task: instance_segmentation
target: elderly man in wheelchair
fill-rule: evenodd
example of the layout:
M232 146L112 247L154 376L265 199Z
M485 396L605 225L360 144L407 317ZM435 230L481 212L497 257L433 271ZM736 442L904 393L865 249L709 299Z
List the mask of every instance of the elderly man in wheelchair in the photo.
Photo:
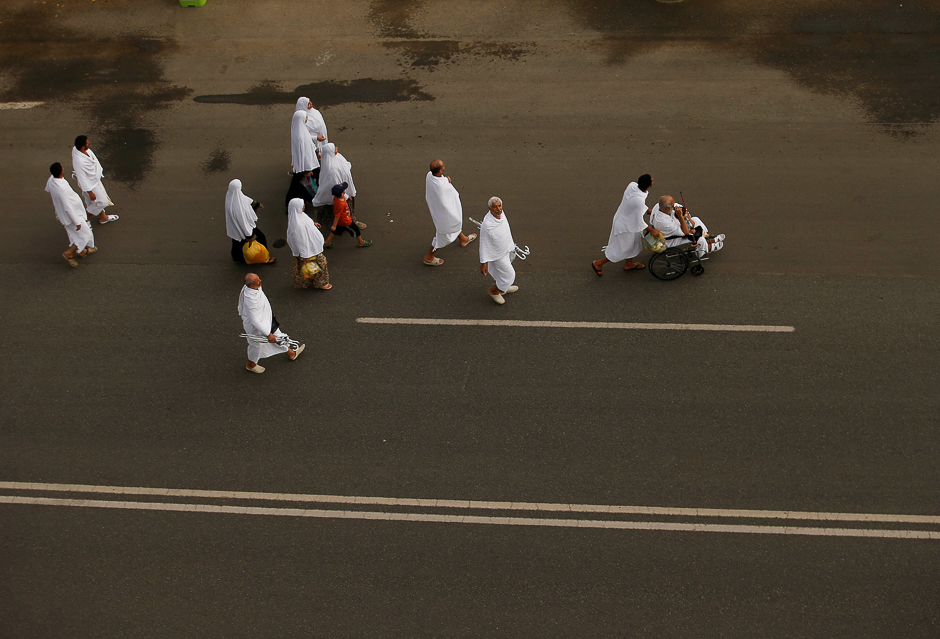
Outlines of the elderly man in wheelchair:
M706 254L720 250L723 246L725 235L711 236L707 227L700 218L691 216L686 208L676 203L673 197L666 195L660 198L658 205L654 206L650 215L650 225L664 234L666 247L676 247L689 243L701 260Z

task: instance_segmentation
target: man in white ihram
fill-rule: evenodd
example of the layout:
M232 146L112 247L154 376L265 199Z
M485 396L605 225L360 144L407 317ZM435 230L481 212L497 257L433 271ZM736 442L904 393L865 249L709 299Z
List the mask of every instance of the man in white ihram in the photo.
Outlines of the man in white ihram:
M99 251L94 245L94 239L90 224L87 220L87 215L80 197L72 188L64 177L64 170L61 164L57 162L50 166L51 177L47 181L45 189L51 195L57 219L65 228L69 238L70 246L62 255L69 265L74 268L78 266L75 256L84 257Z
M436 234L432 241L431 247L423 259L423 264L431 266L439 266L443 264L444 260L434 256L435 251L448 245L459 238L461 248L478 238L477 234L464 235L462 231L462 206L458 192L452 184L450 178L443 175L445 167L444 162L438 159L433 161L430 165L430 170L426 177L426 199L436 230Z
M592 268L599 277L603 275L603 266L608 262L618 262L626 259L624 270L641 269L645 268L644 264L631 260L643 249L642 236L644 230L656 235L660 235L659 231L645 223L643 215L650 212L646 205L646 198L653 181L649 173L639 176L637 181L629 184L625 191L620 205L613 219L612 227L604 257L592 262Z
M248 339L248 361L245 369L255 373L262 373L266 370L257 362L263 358L286 352L292 362L304 351L305 345L300 345L296 351L287 346L277 345L277 338L285 336L280 330L274 317L271 306L261 287L261 278L252 272L245 276L245 283L239 297L238 310L243 322L243 327L246 334L266 337L269 343L257 343Z
M514 293L520 289L514 284L515 272L511 262L515 255L515 245L507 217L503 211L501 198L493 197L488 202L489 210L481 224L480 233L480 252L481 272L484 276L488 274L492 275L496 283L487 291L497 304L505 304L503 294Z
M666 195L661 197L658 205L654 207L650 215L650 224L655 228L663 233L667 247L672 247L690 243L696 232L696 228L701 228L702 235L695 240L697 256L701 258L707 253L715 252L722 249L725 235L721 234L715 237L710 236L707 228L700 218L689 216L682 206L676 204L673 197Z
M89 142L87 136L81 135L76 137L72 151L72 159L73 169L77 183L82 191L87 211L90 216L98 215L100 224L105 224L119 220L119 215L107 215L104 210L111 205L110 199L101 181L103 177L103 169L95 154L89 147Z

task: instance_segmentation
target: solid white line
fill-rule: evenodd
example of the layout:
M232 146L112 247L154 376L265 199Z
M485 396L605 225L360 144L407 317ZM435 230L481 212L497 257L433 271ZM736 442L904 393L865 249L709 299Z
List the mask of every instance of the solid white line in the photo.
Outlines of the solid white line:
M23 505L39 505L132 510L142 510L234 514L390 521L559 527L644 530L820 536L940 540L940 531L828 528L789 526L767 526L654 522L616 521L449 515L284 508L224 506L201 504L169 503L0 496L0 503Z
M0 481L0 489L103 494L138 495L224 499L346 504L351 505L377 505L402 507L449 508L496 510L627 514L655 516L705 517L859 522L909 523L940 525L940 516L920 515L758 510L602 505L533 502L497 502L466 500L445 500L421 498L399 498L231 491L61 484Z
M27 109L35 107L44 104L41 102L9 102L5 103L0 103L0 110L10 110Z
M582 328L605 329L714 331L750 332L795 332L794 326L699 324L657 323L582 322L556 321L489 320L414 318L378 318L362 317L355 320L359 323L372 324L440 325L459 326L494 326L548 328Z

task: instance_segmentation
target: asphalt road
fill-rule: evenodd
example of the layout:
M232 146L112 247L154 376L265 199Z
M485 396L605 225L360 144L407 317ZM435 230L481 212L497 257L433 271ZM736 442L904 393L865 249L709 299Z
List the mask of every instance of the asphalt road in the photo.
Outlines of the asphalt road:
M167 503L478 516L495 514L485 507L318 505L231 497L125 496L0 485L0 637L587 636L936 637L940 628L936 580L940 539L783 534L785 524L735 510L938 516L939 256L921 236L937 221L940 10L929 2L409 2L210 2L197 10L154 1L78 0L63 5L12 0L0 12L0 104L39 102L30 108L1 109L6 232L0 264L4 358L0 379L0 482L501 502L722 509L714 523L777 526L771 534L596 528L323 518L160 510ZM294 291L287 248L273 250L278 264L258 270L283 329L309 345L301 360L270 359L264 376L246 374L236 301L246 267L231 264L223 217L224 188L236 176L264 207L258 224L270 239L284 238L289 115L299 94L321 105L333 140L353 163L359 216L375 246L360 252L347 237L328 255L333 291ZM692 210L729 241L699 276L664 282L610 265L601 279L591 272L625 185L647 171L655 177L652 195L683 193ZM427 163L443 157L469 216L481 218L489 195L502 196L516 240L533 251L517 268L520 291L498 307L487 297L475 246L441 250L446 265L432 270L419 263L434 232L421 190ZM70 141L86 133L102 160L119 223L94 228L100 252L71 271L59 257L65 240L43 188L49 163L68 162ZM363 317L793 326L785 333L362 324ZM11 497L142 502L156 511L8 503ZM825 522L841 530L939 532L940 523ZM708 524L708 514L582 515L594 520Z

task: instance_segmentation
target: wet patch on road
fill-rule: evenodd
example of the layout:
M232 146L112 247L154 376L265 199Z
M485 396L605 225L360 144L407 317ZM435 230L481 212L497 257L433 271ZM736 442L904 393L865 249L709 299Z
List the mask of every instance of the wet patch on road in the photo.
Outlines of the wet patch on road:
M459 55L465 55L494 58L506 61L517 61L535 49L535 43L527 42L464 42L452 40L405 40L385 42L384 47L400 52L403 62L412 67L422 67L432 71L440 65L449 63Z
M203 164L203 173L206 175L225 172L229 170L230 166L231 157L226 149L219 147L212 152L208 158Z
M64 27L55 17L54 8L39 7L0 14L0 62L10 81L0 97L3 102L30 101L55 103L60 108L74 108L90 116L89 126L75 134L87 134L96 153L101 159L107 177L136 188L153 167L154 155L159 144L157 136L145 122L147 114L166 109L189 96L191 89L171 84L164 78L162 56L178 49L175 41L129 36L115 37L93 31L79 31Z
M425 3L420 0L372 0L370 7L369 18L380 37L416 39L427 37L427 34L416 29L412 24L415 17L423 8Z
M867 120L896 135L914 135L921 126L940 121L940 3L933 0L907 0L899 3L882 0L839 0L785 4L757 1L744 10L740 2L729 0L690 0L679 3L626 0L564 0L576 20L602 35L608 63L614 65L664 45L672 46L685 41L696 46L736 55L786 73L799 85L812 91L854 99L865 112Z
M195 96L194 102L216 104L236 104L256 106L295 104L299 96L314 96L317 108L352 103L384 103L414 101L433 101L434 96L426 92L416 81L409 79L394 79L384 80L368 78L344 82L326 81L297 86L293 91L282 91L276 83L266 82L259 84L240 94L226 94Z

